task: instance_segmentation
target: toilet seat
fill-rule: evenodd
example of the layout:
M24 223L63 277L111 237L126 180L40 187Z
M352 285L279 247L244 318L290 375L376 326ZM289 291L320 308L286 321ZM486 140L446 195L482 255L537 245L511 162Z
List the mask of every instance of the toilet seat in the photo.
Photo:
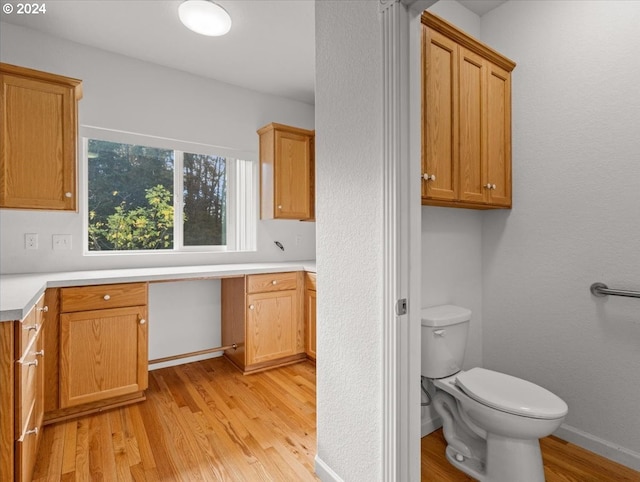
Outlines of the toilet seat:
M512 376L486 369L476 367L466 371L456 374L456 385L467 395L478 402L501 411L521 416L540 419L555 419L564 417L568 411L568 407L564 401L549 391L533 383Z

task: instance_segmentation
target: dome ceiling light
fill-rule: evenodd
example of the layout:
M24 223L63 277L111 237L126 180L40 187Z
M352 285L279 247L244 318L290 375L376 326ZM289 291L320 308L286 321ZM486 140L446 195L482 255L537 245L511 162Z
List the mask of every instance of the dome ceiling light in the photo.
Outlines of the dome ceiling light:
M227 11L219 5L209 0L187 0L180 4L178 11L179 17L182 23L191 30L197 33L208 36L222 36L229 32L231 25L231 19Z

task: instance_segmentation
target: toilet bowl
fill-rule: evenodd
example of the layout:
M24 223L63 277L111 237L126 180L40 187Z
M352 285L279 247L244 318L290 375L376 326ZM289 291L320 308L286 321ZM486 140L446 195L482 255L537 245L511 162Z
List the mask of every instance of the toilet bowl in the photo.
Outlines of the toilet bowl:
M447 443L446 456L450 463L469 475L481 481L496 482L544 482L544 472L538 439L549 435L559 427L568 412L568 407L564 401L546 389L522 379L483 368L461 369L471 312L463 308L450 305L445 305L422 310L422 375L430 379L437 391L433 399L434 408L443 421L443 432Z

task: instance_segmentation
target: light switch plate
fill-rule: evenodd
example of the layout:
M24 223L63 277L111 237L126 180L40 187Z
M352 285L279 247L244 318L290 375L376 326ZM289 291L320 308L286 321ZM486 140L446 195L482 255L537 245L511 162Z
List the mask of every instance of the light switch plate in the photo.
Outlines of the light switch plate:
M72 235L68 234L53 234L52 237L53 250L71 250L72 246Z

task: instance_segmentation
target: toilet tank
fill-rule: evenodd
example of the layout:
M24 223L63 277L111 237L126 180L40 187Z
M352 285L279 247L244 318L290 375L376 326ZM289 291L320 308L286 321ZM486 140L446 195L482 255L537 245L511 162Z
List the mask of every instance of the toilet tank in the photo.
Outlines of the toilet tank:
M461 370L466 347L467 336L471 315L471 310L450 304L421 309L421 334L422 338L421 375L428 378L442 378L450 376Z

